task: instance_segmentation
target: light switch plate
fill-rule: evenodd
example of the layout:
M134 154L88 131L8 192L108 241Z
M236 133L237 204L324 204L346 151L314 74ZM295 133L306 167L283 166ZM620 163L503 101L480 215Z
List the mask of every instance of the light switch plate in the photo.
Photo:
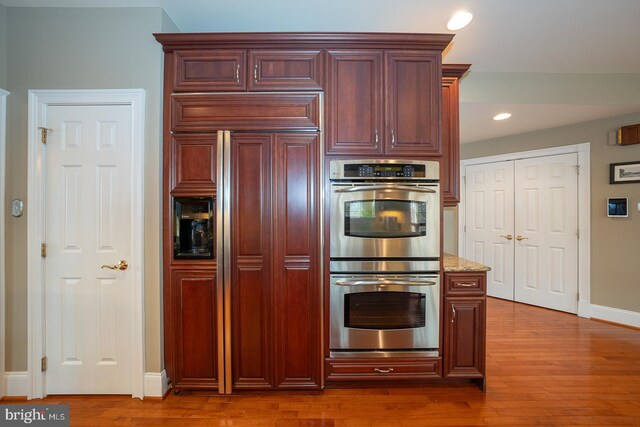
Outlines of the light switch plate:
M22 215L24 206L24 202L23 201L18 199L14 199L12 202L12 216L17 217L23 216Z

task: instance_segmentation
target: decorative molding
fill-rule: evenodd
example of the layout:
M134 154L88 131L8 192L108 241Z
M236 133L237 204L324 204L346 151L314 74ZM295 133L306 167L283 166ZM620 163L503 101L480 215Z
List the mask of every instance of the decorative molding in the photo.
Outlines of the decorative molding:
M6 391L6 396L17 396L22 397L28 395L29 387L29 379L27 371L16 371L12 372L5 372L2 383L4 388Z
M467 72L471 66L471 64L442 64L442 73L443 77L457 78L461 78Z
M3 379L5 375L5 312L5 270L5 217L6 167L6 99L10 93L0 89L0 379ZM6 395L7 391L4 379L0 383L0 398Z
M149 372L145 373L144 380L144 397L164 398L169 389L168 378L165 370L161 371L163 372L157 373Z
M45 158L42 145L39 141L37 127L46 125L46 114L48 105L131 105L132 127L131 131L132 143L132 208L131 229L137 233L132 239L132 284L130 297L132 302L132 326L133 331L131 344L132 364L132 397L142 398L144 393L144 257L143 253L144 231L143 223L144 207L144 157L145 93L144 89L115 89L97 90L28 90L28 184L27 205L32 213L27 219L27 242L28 334L28 370L29 376L28 399L45 397L44 382L45 378L40 368L40 361L44 353L45 332L43 315L45 306L44 279L44 262L39 253L40 242L44 241L44 176L42 166Z
M578 182L578 227L580 231L580 236L578 240L578 295L579 293L577 316L589 318L592 307L590 303L591 267L590 260L591 226L590 151L590 142L535 150L519 152L462 160L460 163L461 177L460 204L458 210L458 248L459 256L464 258L466 253L465 242L465 229L466 219L464 206L466 202L466 166L516 160L528 158L551 156L565 154L577 153L579 169Z
M629 326L640 328L640 313L616 308L592 304L591 303L590 309L591 319L597 319Z

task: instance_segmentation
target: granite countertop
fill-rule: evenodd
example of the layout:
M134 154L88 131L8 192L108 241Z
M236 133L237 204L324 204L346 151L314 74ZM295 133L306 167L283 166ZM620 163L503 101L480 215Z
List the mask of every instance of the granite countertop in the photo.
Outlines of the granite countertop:
M445 253L443 259L443 264L444 272L479 272L490 271L491 267L481 264L456 256Z

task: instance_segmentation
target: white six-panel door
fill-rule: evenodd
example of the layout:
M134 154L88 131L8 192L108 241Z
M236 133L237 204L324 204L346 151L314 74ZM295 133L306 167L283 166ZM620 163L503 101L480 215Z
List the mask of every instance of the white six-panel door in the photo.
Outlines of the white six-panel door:
M487 275L487 287L489 295L512 300L514 296L513 231L514 227L513 174L513 162L507 161L481 165L466 166L466 205L465 209L466 227L466 240L465 244L467 257L492 268Z
M515 300L521 302L573 313L577 313L578 293L578 262L577 251L578 241L577 232L578 228L577 195L578 182L576 173L577 153L527 159L515 161L515 239Z
M46 354L49 362L46 377L46 394L129 394L132 389L132 327L131 270L111 270L100 266L115 265L121 260L130 260L132 250L131 159L131 107L126 105L96 106L67 106L48 106L47 113L48 140L46 147L45 233L48 247L46 262Z

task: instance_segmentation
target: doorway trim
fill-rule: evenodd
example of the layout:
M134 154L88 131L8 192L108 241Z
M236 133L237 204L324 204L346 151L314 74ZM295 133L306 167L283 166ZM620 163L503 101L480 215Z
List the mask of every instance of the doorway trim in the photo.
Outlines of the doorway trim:
M579 170L578 179L578 227L579 231L578 246L578 310L577 315L581 317L590 318L591 311L590 296L590 287L591 271L590 267L591 209L590 168L590 142L542 149L497 155L463 160L460 162L461 182L466 183L466 166L505 161L565 154L577 153ZM465 228L466 220L464 206L466 202L466 184L460 191L460 204L458 210L458 248L460 257L465 257Z
M108 89L106 90L29 90L28 97L28 186L27 205L29 212L27 226L28 354L28 399L45 397L45 376L41 371L41 359L44 355L46 338L45 331L45 264L40 255L40 245L44 242L45 220L44 210L45 204L44 192L46 175L45 166L45 155L38 126L46 127L47 111L48 106L81 105L127 105L131 107L132 129L132 183L133 191L131 228L135 233L132 237L132 283L131 292L133 316L132 323L133 337L131 349L132 355L132 397L144 398L144 345L145 341L144 326L144 235L143 218L144 212L143 183L144 159L145 93L143 89Z
M6 308L5 287L5 276L6 272L5 263L5 205L6 183L6 126L7 122L6 117L6 100L9 94L7 91L0 89L0 344L1 348L0 353L0 399L6 395L5 362L6 358L5 325Z

